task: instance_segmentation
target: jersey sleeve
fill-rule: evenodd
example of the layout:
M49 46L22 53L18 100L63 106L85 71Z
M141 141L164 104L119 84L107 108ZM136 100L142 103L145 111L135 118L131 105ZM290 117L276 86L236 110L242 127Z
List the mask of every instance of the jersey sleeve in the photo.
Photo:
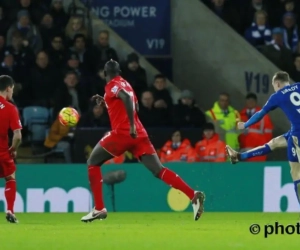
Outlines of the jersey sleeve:
M22 125L20 120L18 110L17 111L16 107L12 106L11 109L10 116L10 120L9 125L11 130L13 131L15 130L22 129Z
M106 94L107 96L112 98L113 97L117 97L118 93L122 88L123 90L123 88L120 83L116 82L112 82L114 83L110 86L109 87L106 92Z
M266 103L263 107L262 110L266 113L267 113L277 108L278 106L278 96L275 94L273 94Z

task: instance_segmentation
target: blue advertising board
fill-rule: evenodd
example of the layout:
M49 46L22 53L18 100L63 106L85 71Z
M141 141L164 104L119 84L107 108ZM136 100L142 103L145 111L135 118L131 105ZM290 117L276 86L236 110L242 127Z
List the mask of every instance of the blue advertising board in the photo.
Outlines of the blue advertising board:
M169 56L170 54L170 8L170 0L92 0L90 4L93 12L125 40L137 51L141 54L147 56Z

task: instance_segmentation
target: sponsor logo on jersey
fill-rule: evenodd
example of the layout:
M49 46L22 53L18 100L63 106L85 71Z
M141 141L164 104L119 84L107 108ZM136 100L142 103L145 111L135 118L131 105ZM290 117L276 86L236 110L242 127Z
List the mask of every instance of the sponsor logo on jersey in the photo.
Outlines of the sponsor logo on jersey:
M115 86L111 89L112 93L116 94L118 90L118 88L119 87Z

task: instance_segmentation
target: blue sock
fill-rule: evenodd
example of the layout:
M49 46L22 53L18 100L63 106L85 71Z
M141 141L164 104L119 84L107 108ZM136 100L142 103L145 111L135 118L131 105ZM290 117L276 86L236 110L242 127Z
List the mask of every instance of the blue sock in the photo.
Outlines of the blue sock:
M270 147L266 144L264 146L256 150L249 152L245 152L240 154L241 161L242 160L244 160L258 156L266 155L267 154L271 152L271 151Z
M300 205L300 180L296 180L298 181L294 181L294 186L295 192L299 203Z

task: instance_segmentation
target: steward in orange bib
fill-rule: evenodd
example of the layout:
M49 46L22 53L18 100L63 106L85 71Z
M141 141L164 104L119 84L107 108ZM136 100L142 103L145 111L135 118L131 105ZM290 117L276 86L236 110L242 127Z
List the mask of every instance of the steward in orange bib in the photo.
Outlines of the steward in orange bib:
M195 162L196 160L196 156L194 148L191 145L190 141L187 139L182 139L180 131L175 131L172 136L172 139L169 141L167 141L161 150L160 155L160 159L162 163L171 162Z
M203 137L204 137L202 141L197 142L195 146L195 150L197 155L197 161L200 162L225 162L226 160L225 147L226 146L225 142L224 142L219 139L219 135L215 133L215 129L213 124L211 123L207 123L204 127Z
M246 151L265 144L270 141L273 137L272 135L273 125L269 116L270 115L266 115L261 121L257 123L252 125L242 133L239 137L239 141L241 149L241 152ZM246 97L246 107L240 112L241 120L242 122L246 122L255 113L261 110L261 108L257 106L257 97L254 93L249 93ZM248 161L266 161L267 157L266 155L262 156L258 156L247 160Z

